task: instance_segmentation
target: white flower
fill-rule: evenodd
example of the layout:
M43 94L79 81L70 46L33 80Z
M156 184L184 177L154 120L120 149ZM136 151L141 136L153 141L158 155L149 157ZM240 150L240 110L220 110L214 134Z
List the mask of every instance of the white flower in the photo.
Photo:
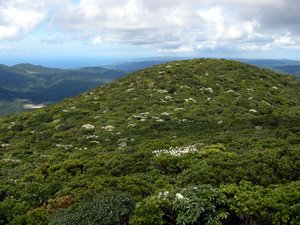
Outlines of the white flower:
M163 89L160 89L156 91L161 94L166 93L168 93L168 91Z
M182 194L178 193L176 193L176 198L180 200L185 198L184 197Z
M7 162L17 162L17 163L21 161L19 160L15 159L17 160L9 158L5 158L0 161Z
M181 85L180 88L183 88L190 89L190 87L186 85Z
M89 124L85 124L81 126L83 127L81 128L84 128L88 130L92 130L95 129L94 125Z
M161 115L166 116L172 115L172 113L164 112L162 112Z
M110 125L106 125L108 126L100 127L103 129L107 131L112 131L114 128L114 126Z
M192 98L185 99L186 102L194 102L195 104L196 100Z
M3 148L5 148L9 147L9 144L1 144L0 146Z
M196 144L194 145L179 147L171 147L168 149L159 150L153 151L153 155L154 154L157 156L159 156L163 154L166 154L174 156L181 156L183 154L192 153L190 152L195 152L197 151Z
M130 92L134 90L134 88L130 88L126 90L128 91L126 92Z
M270 106L272 105L268 102L263 100L261 102L269 106Z
M60 144L56 144L56 147L61 148L63 148L67 150L68 149L74 147L71 145L66 145Z
M136 126L136 124L128 124L128 128L132 128Z
M92 139L97 139L99 137L96 135L87 135L86 138L87 140Z
M160 198L167 197L169 195L169 191L163 191L165 192L160 192L158 196Z
M256 113L258 111L254 109L250 109L249 112L253 112Z
M126 147L127 145L127 143L126 142L122 142L118 144L118 149L122 149Z

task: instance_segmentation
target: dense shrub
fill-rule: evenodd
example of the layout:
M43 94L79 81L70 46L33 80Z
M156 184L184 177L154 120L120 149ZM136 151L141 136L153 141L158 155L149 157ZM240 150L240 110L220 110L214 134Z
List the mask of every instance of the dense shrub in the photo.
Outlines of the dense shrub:
M135 204L131 197L126 194L122 193L113 192L111 193L105 193L92 201L82 204L79 208L74 210L68 209L63 209L58 211L53 215L51 216L49 225L106 225L124 225L128 223L129 219L133 212L135 207Z

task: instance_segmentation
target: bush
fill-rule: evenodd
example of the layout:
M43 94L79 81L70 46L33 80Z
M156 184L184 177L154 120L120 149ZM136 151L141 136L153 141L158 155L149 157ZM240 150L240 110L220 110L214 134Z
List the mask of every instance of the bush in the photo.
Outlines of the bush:
M164 191L155 196L151 196L142 201L137 207L131 222L134 225L145 225L150 224L154 225L165 224L183 225L192 224L220 224L227 218L227 214L224 208L225 202L225 195L220 190L209 185L204 185L200 186L192 186L181 189L175 189L171 191Z
M91 202L86 203L81 205L77 210L69 210L63 209L58 211L53 215L51 216L49 225L86 225L90 224L105 225L120 225L127 224L131 215L132 215L135 207L135 204L131 197L123 193L117 192L113 192L111 193L106 193L97 198Z

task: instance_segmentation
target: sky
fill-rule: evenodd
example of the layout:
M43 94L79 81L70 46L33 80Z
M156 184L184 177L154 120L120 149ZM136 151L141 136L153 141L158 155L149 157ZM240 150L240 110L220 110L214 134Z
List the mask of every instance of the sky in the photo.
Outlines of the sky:
M0 64L32 63L55 67L73 67L109 64L134 59L170 56L177 57L250 58L287 59L300 60L300 0L0 0Z

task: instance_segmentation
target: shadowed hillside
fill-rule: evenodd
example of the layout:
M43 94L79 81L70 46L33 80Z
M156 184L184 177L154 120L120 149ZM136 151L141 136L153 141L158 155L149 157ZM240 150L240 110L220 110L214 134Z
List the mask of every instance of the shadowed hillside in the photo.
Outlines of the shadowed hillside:
M101 67L87 67L76 69L59 69L49 68L27 64L19 64L11 67L0 65L0 115L26 110L23 106L24 101L37 104L48 104L57 102L68 97L75 96L83 92L114 80L125 75L125 73L117 70L106 69Z

